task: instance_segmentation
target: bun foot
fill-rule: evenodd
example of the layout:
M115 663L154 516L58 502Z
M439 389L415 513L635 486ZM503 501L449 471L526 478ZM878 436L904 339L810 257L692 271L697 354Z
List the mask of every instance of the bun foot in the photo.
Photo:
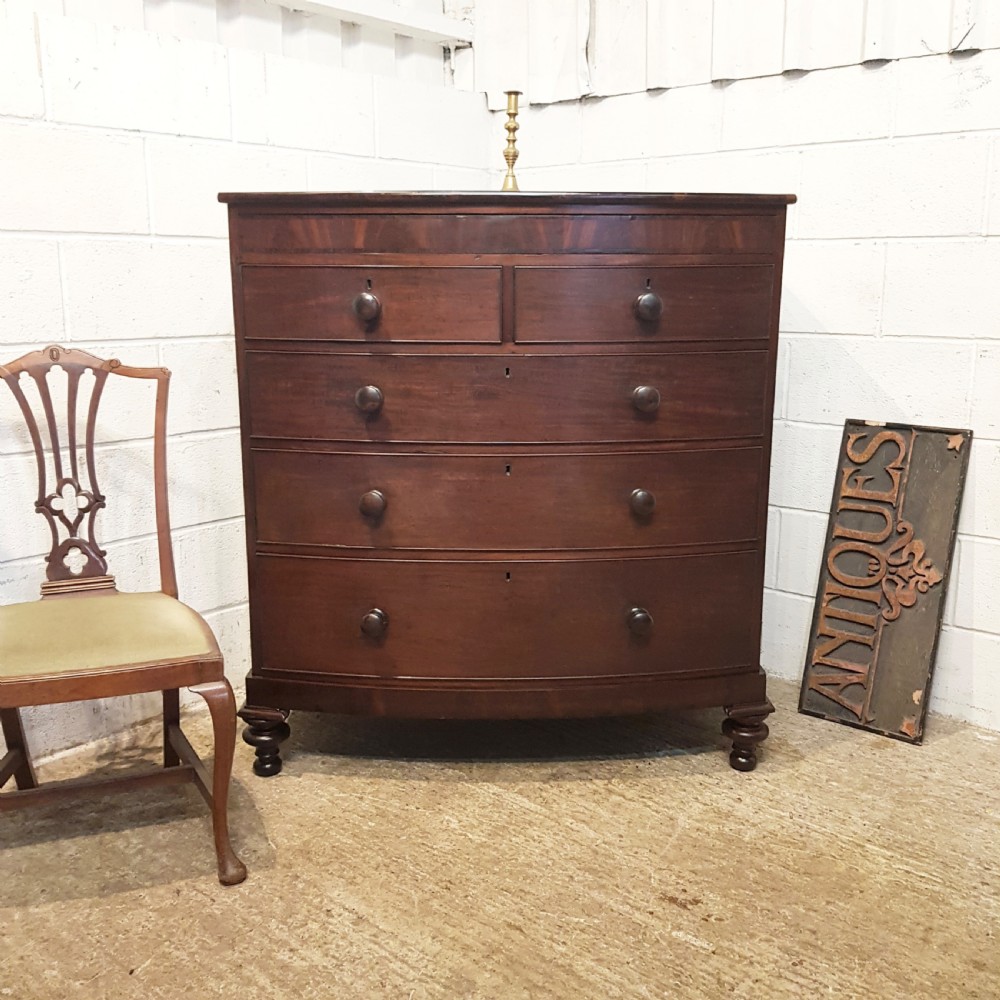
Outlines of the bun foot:
M733 741L733 747L729 757L731 767L739 771L747 772L754 770L757 764L757 747L769 734L768 726L764 724L764 719L774 711L774 706L767 700L759 704L754 705L726 706L725 710L728 717L722 724L722 733Z
M255 749L254 773L262 778L277 775L282 769L282 761L280 755L280 745L290 736L290 728L286 721L289 714L288 710L266 708L244 705L237 715L247 723L242 733L243 741Z

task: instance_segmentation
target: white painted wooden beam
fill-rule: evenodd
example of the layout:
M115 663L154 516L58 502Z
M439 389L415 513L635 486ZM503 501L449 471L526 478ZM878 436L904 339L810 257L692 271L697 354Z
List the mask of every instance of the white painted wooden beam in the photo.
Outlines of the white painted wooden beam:
M684 86L708 83L712 78L713 24L713 4L708 0L647 0L647 88L652 89Z
M587 51L589 59L591 93L597 97L641 92L646 89L646 38L647 0L605 0L599 5L595 5Z
M285 0L268 0L269 3L295 11L330 16L344 22L388 29L398 34L447 46L458 44L472 45L473 29L472 24L439 14L426 13L414 8L404 8L385 0Z

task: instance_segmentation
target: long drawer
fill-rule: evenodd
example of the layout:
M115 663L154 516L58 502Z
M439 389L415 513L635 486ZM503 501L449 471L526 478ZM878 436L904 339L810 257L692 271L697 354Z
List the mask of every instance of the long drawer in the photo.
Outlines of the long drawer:
M375 549L412 548L478 550L591 549L741 541L756 537L762 450L754 447L713 450L603 454L432 455L408 453L344 454L258 449L253 454L258 541L264 542L362 547Z
M727 340L768 338L773 277L772 266L718 266L626 267L605 264L579 267L514 267L515 339L522 343Z
M763 350L668 354L481 356L313 354L260 351L246 352L245 373L251 434L260 437L383 442L551 442L678 441L761 436L771 415L765 413L768 355Z
M243 266L242 273L245 337L252 338L377 342L500 342L501 327L500 310L501 271L500 267L395 267L365 266Z
M590 210L586 205L571 213L510 212L507 206L484 212L470 204L472 211L412 212L408 209L374 213L365 210L357 212L255 213L249 209L240 218L238 238L242 252L340 252L437 254L652 253L772 252L783 230L782 220L765 207L757 215L727 211L654 214L636 213L631 206L624 205L621 214Z
M258 555L255 559L251 608L256 658L254 671L353 675L374 677L509 678L608 676L674 673L711 674L757 667L760 612L751 596L760 591L759 560L754 550L721 554L629 560L482 562L304 558ZM382 636L364 634L361 622L377 608L389 622Z

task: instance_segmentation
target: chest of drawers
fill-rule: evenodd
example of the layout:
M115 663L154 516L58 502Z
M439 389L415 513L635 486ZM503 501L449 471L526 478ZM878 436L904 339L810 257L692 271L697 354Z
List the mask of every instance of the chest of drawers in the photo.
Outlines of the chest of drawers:
M290 709L434 718L555 717L639 713L674 707L723 706L734 768L752 769L770 708L759 656L768 473L785 211L793 197L719 195L221 194L229 205L249 560L252 663L243 715L258 774L277 774Z

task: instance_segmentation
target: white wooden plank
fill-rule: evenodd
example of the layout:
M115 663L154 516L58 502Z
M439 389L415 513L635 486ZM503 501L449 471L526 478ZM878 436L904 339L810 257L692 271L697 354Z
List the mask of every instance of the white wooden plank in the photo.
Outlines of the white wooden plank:
M448 48L445 69L445 78L455 89L467 91L477 91L474 80L475 62L473 47L465 45Z
M862 55L862 61L897 59L947 51L949 34L951 26L950 5L940 0L867 0Z
M404 7L388 0L300 0L266 0L271 4L289 9L333 16L344 22L369 26L443 44L459 42L471 43L473 36L472 26L468 22L446 16L442 13L429 13L419 7Z
M551 103L562 100L574 100L591 92L586 54L590 23L590 5L588 0L550 0L544 3L533 3L529 8L528 83L526 93L532 103Z
M341 27L341 42L342 64L344 68L361 73L389 76L395 76L395 31L390 28L371 24L361 25L344 22Z
M851 65L857 62L861 47L865 12L865 0L786 0L783 69L788 70L804 70Z
M280 55L282 51L282 12L280 8L270 5L264 0L217 0L217 15L218 41L227 48L246 48Z
M328 66L339 67L342 61L341 48L341 22L334 18L308 14L284 9L282 22L283 55L321 63Z
M775 74L782 72L784 16L784 0L755 0L751 3L746 0L714 0L712 75L714 80L734 80Z
M647 0L647 51L646 60L648 89L668 88L708 83L712 78L713 0Z
M1000 47L1000 4L995 0L953 0L953 5L949 41L949 49L955 51L966 51Z
M594 7L587 50L590 74L590 88L593 95L605 96L643 92L646 88L646 0L600 0Z
M444 65L444 51L438 43L419 40L396 34L395 39L395 70L397 78L417 83L440 86L445 82Z
M528 0L478 0L475 7L474 70L474 89L487 94L488 107L492 110L502 110L506 105L505 90L521 90L525 103L535 99L529 90L529 29Z

